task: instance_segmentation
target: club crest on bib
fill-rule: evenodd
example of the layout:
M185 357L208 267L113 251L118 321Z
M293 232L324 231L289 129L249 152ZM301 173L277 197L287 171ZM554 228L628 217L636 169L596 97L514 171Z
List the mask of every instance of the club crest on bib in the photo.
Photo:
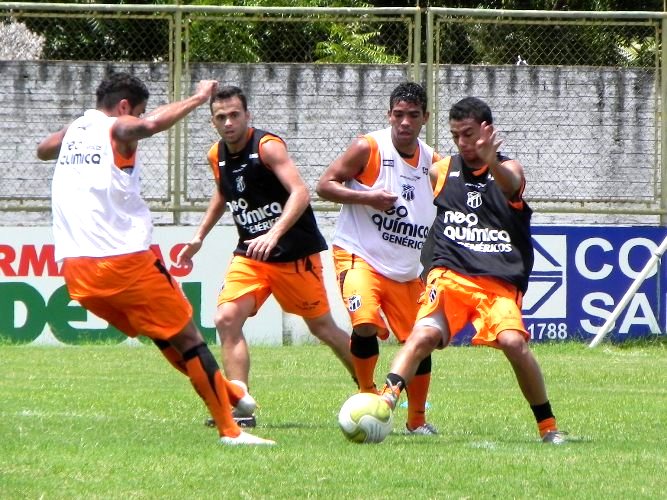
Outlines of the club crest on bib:
M429 291L429 302L432 303L436 300L437 296L437 291L435 287L431 287Z
M347 300L347 307L350 312L353 312L357 310L361 307L361 296L357 295L351 295Z
M476 191L471 191L467 193L467 199L466 204L470 207L474 209L480 207L482 204L482 200L481 193L480 193Z
M401 195L406 201L410 201L414 200L415 196L415 187L411 185L405 184L401 185L402 191Z
M244 191L246 187L245 182L243 176L240 176L236 178L236 189L239 193Z

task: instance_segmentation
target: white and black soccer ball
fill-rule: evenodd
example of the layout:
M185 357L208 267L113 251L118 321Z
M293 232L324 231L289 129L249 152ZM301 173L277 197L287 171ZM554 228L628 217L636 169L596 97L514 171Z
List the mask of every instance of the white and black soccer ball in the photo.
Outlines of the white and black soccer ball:
M358 443L380 443L391 433L393 426L393 412L389 406L380 396L370 393L357 393L346 400L339 411L338 418L339 426L342 432L348 440Z

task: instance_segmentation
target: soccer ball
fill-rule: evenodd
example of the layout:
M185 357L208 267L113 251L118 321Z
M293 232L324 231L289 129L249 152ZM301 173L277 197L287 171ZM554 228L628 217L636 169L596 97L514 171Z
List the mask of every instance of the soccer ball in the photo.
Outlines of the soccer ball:
M381 443L392 430L393 424L393 414L388 404L376 394L370 393L357 393L347 399L340 409L338 416L339 425L342 432L348 440L358 443Z

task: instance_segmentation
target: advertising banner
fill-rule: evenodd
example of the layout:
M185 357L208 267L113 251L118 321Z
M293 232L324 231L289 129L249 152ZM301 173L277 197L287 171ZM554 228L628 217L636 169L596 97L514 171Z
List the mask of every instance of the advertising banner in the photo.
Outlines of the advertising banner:
M664 228L632 226L538 226L533 228L535 263L528 290L523 302L525 325L534 341L563 341L573 339L589 342L607 319L667 234ZM71 344L95 342L119 343L126 340L122 334L69 299L54 253L51 231L49 227L1 227L0 232L0 338L17 344L36 343ZM192 270L175 268L176 255L194 233L194 227L155 227L153 250L180 284L194 307L194 320L209 343L218 342L213 321L218 293L237 238L235 228L222 226L214 228L197 256ZM607 338L619 341L667 331L665 272L659 263L648 275L617 319ZM285 314L271 297L257 315L249 319L244 330L249 342L255 344L281 345L311 338L301 318ZM349 330L349 319L338 293L330 255L327 251L323 257L326 284L335 320L342 328ZM453 343L467 343L472 333L468 328Z
M533 241L535 249L535 262L528 291L524 299L523 308L526 326L534 341L578 339L590 341L606 321L667 235L665 228L649 227L588 226L584 227L539 226L533 228ZM667 328L665 315L666 295L664 265L658 264L648 275L614 324L608 339L623 340L664 332Z
M0 232L0 337L18 343L74 344L96 342L120 343L127 338L106 322L89 313L75 301L70 301L59 266L55 261L52 236L50 227L1 227ZM235 228L220 227L211 231L199 253L195 256L193 269L189 270L175 267L176 258L184 243L192 239L195 227L155 227L153 235L153 250L180 284L194 308L193 320L209 343L217 342L214 323L217 296L223 280L225 271L237 241ZM269 344L283 344L282 314L278 305L271 297L257 315L247 320L246 329L252 333L251 339L254 343Z

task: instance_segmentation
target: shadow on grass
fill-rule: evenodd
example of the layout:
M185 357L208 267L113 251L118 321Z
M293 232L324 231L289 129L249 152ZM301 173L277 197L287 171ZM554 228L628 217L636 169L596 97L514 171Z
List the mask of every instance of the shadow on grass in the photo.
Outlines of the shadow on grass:
M332 425L328 425L320 424L309 422L270 422L268 423L262 422L257 425L257 428L276 429L331 429L334 427Z

